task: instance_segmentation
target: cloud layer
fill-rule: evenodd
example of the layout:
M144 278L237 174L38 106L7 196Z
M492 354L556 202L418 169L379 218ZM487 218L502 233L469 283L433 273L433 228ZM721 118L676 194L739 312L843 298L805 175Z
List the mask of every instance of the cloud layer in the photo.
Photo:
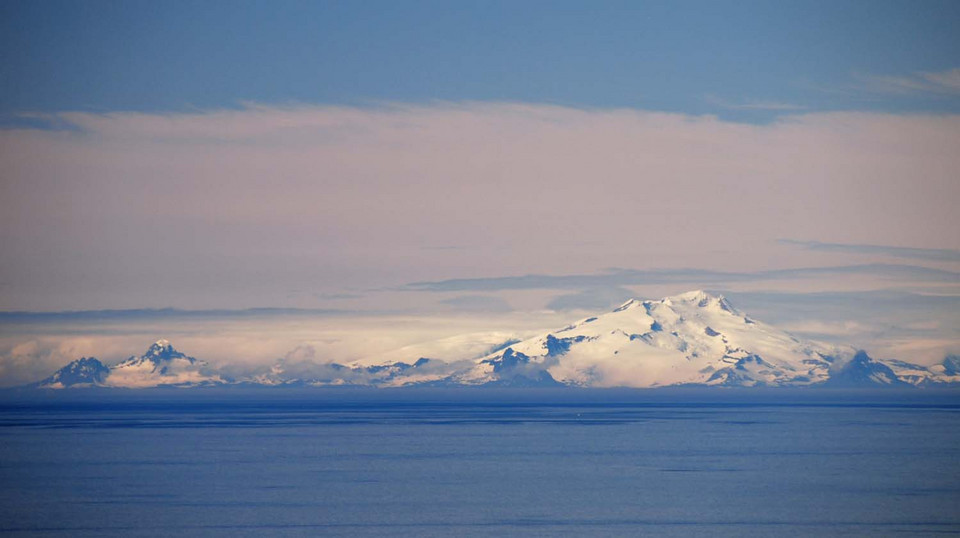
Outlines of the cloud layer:
M815 241L803 241L787 239L780 239L780 243L797 246L811 250L841 252L856 254L883 255L900 258L910 258L926 260L960 262L960 250L954 249L941 249L898 247L879 245L826 243Z
M427 106L383 105L369 108L247 105L239 109L169 114L123 113L66 113L44 117L58 129L10 129L0 132L1 309L218 308L265 306L327 307L322 297L354 297L371 288L400 286L409 282L508 275L593 273L604 267L685 267L733 272L786 269L838 261L834 252L797 250L774 242L779 237L805 237L828 243L886 245L923 249L957 249L960 117L850 113L793 115L767 125L736 124L712 118L621 109L598 110L527 104L441 103ZM380 298L342 299L371 309ZM861 263L883 261L881 252Z

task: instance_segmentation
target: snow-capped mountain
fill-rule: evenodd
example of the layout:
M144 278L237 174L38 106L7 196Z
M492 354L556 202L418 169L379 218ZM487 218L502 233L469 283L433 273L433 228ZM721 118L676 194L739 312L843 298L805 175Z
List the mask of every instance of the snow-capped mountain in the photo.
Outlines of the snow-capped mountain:
M142 356L133 356L110 368L109 373L101 384L106 386L125 387L149 387L170 385L175 386L186 386L220 384L225 382L220 375L212 371L205 362L186 355L174 349L168 340L159 340L150 346Z
M657 300L630 300L616 309L522 341L513 341L503 348L478 358L446 361L415 357L398 360L395 352L380 364L364 361L345 365L304 359L280 359L268 367L232 378L214 371L206 363L177 351L165 339L154 343L142 356L135 356L109 368L91 357L75 361L35 386L55 388L84 385L122 387L189 386L229 384L283 386L330 386L345 385L384 386L437 385L628 387L646 388L691 385L714 386L928 386L960 382L960 357L948 356L941 364L927 367L897 360L875 360L861 350L800 339L741 313L723 297L697 290Z
M40 388L60 388L102 385L111 370L95 358L84 358L73 361L59 370L49 377L37 383L36 386Z
M864 351L858 351L855 356L833 372L824 384L825 386L840 387L868 387L877 385L896 386L909 386L909 383L900 379L890 367L882 362L873 360Z
M856 350L800 340L785 332L749 317L736 309L723 296L714 296L698 290L654 301L630 300L611 312L582 320L564 328L513 345L506 350L477 360L474 368L457 377L462 383L481 384L513 375L547 377L567 385L602 387L614 386L655 387L690 384L744 386L812 385L826 381L835 370L855 355Z
M960 359L954 358L929 368L901 361L878 361L850 346L837 346L801 339L748 316L734 307L724 297L697 290L657 300L632 299L610 312L583 319L566 327L515 343L472 361L466 366L458 365L440 382L457 385L541 386L564 385L587 387L658 387L684 385L726 386L885 386L930 385L960 382ZM413 383L399 376L392 384Z
M960 356L949 355L939 364L926 367L898 360L889 360L883 361L899 379L909 384L917 386L934 386L949 383L960 383Z
M657 387L682 385L731 386L888 386L929 385L960 382L960 360L947 359L943 364L929 368L901 361L878 361L851 347L830 345L796 338L788 333L749 317L738 310L723 297L697 290L657 300L630 300L611 312L581 320L562 329L517 343L504 350L476 360L472 369L452 376L457 382L468 384L511 383L561 384L588 387Z

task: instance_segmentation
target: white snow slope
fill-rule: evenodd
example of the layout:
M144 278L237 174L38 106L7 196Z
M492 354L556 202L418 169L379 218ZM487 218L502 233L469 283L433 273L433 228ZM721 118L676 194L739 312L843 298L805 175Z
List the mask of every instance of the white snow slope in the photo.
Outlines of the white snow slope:
M807 385L822 382L829 378L831 367L854 356L856 350L800 340L785 332L748 317L733 307L721 296L714 296L698 290L654 301L630 300L611 312L582 320L560 330L533 338L511 346L512 351L528 357L527 369L539 364L554 380L564 384L597 387L654 387L689 384L754 386L759 385ZM462 383L479 384L490 382L496 375L497 361L502 352L477 360L474 368L457 376Z

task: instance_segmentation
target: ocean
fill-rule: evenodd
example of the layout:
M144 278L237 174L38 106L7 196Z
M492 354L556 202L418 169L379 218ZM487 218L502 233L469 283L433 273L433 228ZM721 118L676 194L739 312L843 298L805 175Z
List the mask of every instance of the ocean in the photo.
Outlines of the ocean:
M697 390L649 391L552 389L408 389L404 390L290 389L172 389L131 391L0 392L0 535L57 537L464 536L920 536L960 534L960 395L955 391Z

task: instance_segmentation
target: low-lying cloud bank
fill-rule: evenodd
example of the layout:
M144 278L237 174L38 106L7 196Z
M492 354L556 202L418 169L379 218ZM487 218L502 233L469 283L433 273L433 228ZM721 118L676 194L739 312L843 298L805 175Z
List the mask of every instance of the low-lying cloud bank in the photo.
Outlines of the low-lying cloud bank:
M552 312L478 314L466 316L349 315L343 317L268 315L257 317L183 317L115 319L105 322L92 313L92 318L49 321L37 320L0 325L0 386L14 386L39 380L73 360L83 357L96 357L108 365L116 364L131 356L140 354L150 343L162 338L169 339L179 350L208 362L218 369L237 376L263 371L281 359L292 365L307 368L366 359L397 360L421 357L450 360L480 356L505 341L512 340L567 322L569 316Z

